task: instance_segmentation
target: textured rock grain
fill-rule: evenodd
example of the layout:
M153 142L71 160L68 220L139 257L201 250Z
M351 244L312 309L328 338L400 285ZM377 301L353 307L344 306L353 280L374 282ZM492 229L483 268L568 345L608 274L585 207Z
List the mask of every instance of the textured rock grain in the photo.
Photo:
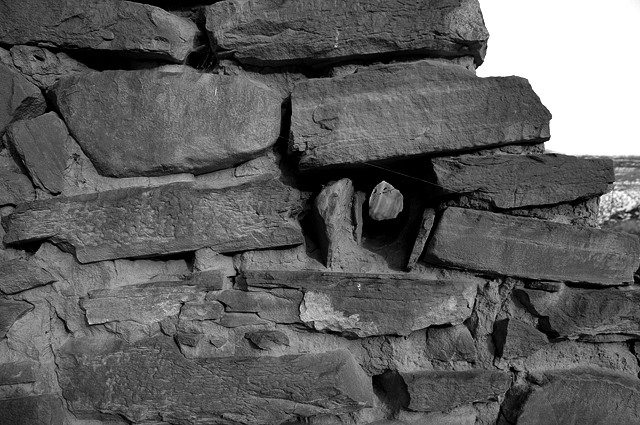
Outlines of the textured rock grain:
M231 167L259 156L275 143L279 135L281 119L281 99L277 93L265 86L245 78L196 72L192 69L185 67L178 72L164 70L114 71L95 72L61 79L50 92L71 133L102 175L116 177L149 176L187 172L198 174Z
M453 152L519 143L537 143L548 139L550 115L526 80L516 77L502 77L480 78L458 66L435 61L425 60L406 64L376 65L344 77L315 79L299 82L292 93L292 130L291 152L300 154L300 170L309 170L331 166L355 164L370 161L403 158L428 154Z
M15 121L36 117L44 113L46 109L46 102L39 89L24 78L23 76L4 65L0 64L0 137L5 131L7 126L11 123ZM3 14L0 8L0 16Z

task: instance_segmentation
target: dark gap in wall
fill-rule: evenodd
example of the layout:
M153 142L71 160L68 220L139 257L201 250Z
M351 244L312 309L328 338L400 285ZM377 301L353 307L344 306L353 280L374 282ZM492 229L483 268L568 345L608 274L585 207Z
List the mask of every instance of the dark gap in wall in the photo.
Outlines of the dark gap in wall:
M403 378L399 372L394 370L388 370L383 373L372 377L372 383L374 394L378 399L383 408L386 419L395 419L401 409L407 409L410 403L410 395L406 384Z

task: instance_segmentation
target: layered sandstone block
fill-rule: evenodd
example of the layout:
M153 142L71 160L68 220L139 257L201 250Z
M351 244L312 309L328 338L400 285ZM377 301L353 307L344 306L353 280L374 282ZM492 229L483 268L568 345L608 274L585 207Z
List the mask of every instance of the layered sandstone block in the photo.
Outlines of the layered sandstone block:
M186 172L198 174L231 167L261 155L276 142L280 131L281 111L281 98L276 92L259 83L240 77L198 73L185 67L178 72L158 70L126 71L108 71L80 75L62 79L50 90L55 102L71 133L101 174L116 177L149 176Z
M23 204L5 220L6 233L4 243L16 243L48 239L74 252L80 263L120 258L150 256L194 250L207 246L221 252L234 252L243 250L300 244L304 240L295 217L300 209L299 192L277 181L263 181L258 183L223 189L199 189L188 183L167 185L156 188L133 188Z
M567 225L531 218L519 217L451 207L445 210L426 249L425 259L435 264L464 268L503 275L539 280L586 282L603 286L616 285L633 282L633 274L638 268L640 261L640 243L637 237L629 234L609 232L597 229Z
M34 44L62 49L88 49L133 54L141 57L162 59L181 63L193 49L198 32L196 25L189 21L152 6L127 1L105 0L26 0L21 2L7 1L0 3L0 43L13 45L20 44Z
M421 55L428 54L440 56L473 56L477 65L481 64L484 58L488 35L477 0L465 0L454 3L440 0L397 2L356 0L348 2L333 2L326 0L297 0L277 3L252 0L229 0L215 3L206 9L206 26L213 45L218 51L233 51L236 59L243 63L265 66L274 66L301 63L307 64L383 55Z
M425 60L411 63L372 66L345 77L315 79L299 82L292 93L292 118L290 152L300 155L300 170L310 170L332 166L358 164L363 162L403 158L428 154L452 152L517 143L535 143L549 139L549 121L551 116L525 79L514 77L477 78L473 73L461 67L434 61Z

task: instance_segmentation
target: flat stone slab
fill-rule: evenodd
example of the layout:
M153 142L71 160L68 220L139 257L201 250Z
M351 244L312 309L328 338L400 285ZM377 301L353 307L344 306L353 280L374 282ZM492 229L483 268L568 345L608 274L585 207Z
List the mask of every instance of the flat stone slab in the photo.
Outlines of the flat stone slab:
M64 174L66 166L67 156L65 144L69 135L66 125L53 111L33 119L17 121L9 126L7 130L7 138L22 160L36 186L53 194L58 194L62 192L64 187Z
M57 396L50 394L1 400L0 401L0 422L4 424L31 425L63 425L65 415L64 415L61 401Z
M275 143L279 135L281 120L281 99L277 92L261 84L243 77L201 73L184 66L179 72L166 70L108 71L83 74L62 79L51 88L51 94L71 133L101 175L115 177L154 176L185 172L199 174L232 167L262 155Z
M550 114L533 91L527 80L517 77L477 78L474 73L458 66L436 61L423 60L419 62L373 66L343 77L311 79L296 84L292 94L292 117L290 151L300 155L299 167L303 171L332 166L357 164L370 161L412 157L429 154L457 152L477 148L493 147L518 143L538 143L548 139Z
M612 160L603 158L591 159L555 154L540 154L536 155L488 155L484 156L470 155L451 157L432 158L431 162L436 178L435 182L447 193L453 192L471 194L475 197L486 201L496 207L504 209L553 204L596 197L608 192L615 179Z
M572 337L607 334L620 334L640 336L640 291L633 287L628 288L588 289L566 288L562 291L553 293L543 291L519 288L514 290L516 297L521 300L534 315L545 317L540 323L540 328L554 337Z
M127 1L73 0L26 0L21 2L7 1L0 4L0 43L12 45L25 44L62 49L85 49L123 53L146 59L160 59L181 63L194 48L199 31L194 23L153 6L139 4Z
M17 243L48 239L75 253L78 260L82 263L120 258L153 256L195 250L208 246L221 253L300 244L303 239L296 216L300 209L299 192L274 180L223 189L197 189L190 183L179 183L153 188L124 189L60 199L41 201L21 205L3 222L6 228L5 243Z
M298 416L348 413L373 404L373 393L371 381L348 351L337 351L315 354L274 357L230 357L189 360L184 357L170 338L145 340L129 346L117 340L106 341L87 338L71 340L58 351L60 384L71 411L77 415L98 418L100 414L120 415L133 422L153 421L159 417L174 424L215 423L234 422L260 425L286 422Z
M603 286L620 285L631 282L640 262L640 244L637 237L629 234L609 232L597 229L562 224L531 218L510 216L488 212L449 207L445 210L429 242L424 259L430 263L529 279L591 283Z
M301 289L304 294L300 308L300 319L308 326L319 331L328 330L361 337L377 335L409 335L412 331L425 328L432 325L453 324L460 324L471 315L479 280L440 280L426 279L416 275L396 274L376 274L304 271L244 271L240 280L250 287L277 288L281 287Z
M402 376L405 380L410 397L409 409L419 411L445 411L459 405L477 402L484 402L497 399L509 389L511 382L511 375L505 372L493 370L483 370L478 369L465 371L425 371L410 373L403 373Z
M476 64L481 64L484 58L488 36L478 2L474 0L464 0L453 3L442 0L395 2L358 0L346 2L332 2L328 0L298 0L283 2L240 1L233 0L216 3L206 8L206 27L214 47L221 51L233 51L235 58L244 63L263 66L274 66L298 63L309 64L384 55L392 56L400 54L446 56L474 56Z
M40 90L21 75L0 63L0 137L5 131L7 126L14 121L36 117L44 113L46 109L46 102ZM0 17L2 14L2 8L5 3L0 5Z
M39 267L21 259L16 258L0 262L0 292L6 294L14 294L36 287L55 282L57 279L52 276L49 272Z
M544 384L532 392L526 400L517 421L517 425L577 425L588 424L592 425L631 424L637 423L640 416L640 405L637 401L640 397L640 384L637 378L632 378L624 374L592 368L578 368L578 369L551 371L544 373Z
M0 364L0 386L7 385L11 385L29 383L36 381L35 373L35 369L37 365L35 362L24 361L22 362L12 362Z

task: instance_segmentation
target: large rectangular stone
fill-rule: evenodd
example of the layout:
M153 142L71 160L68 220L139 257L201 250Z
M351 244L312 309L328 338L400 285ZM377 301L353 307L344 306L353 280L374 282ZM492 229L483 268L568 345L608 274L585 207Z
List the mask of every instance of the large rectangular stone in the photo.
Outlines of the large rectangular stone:
M0 363L0 386L9 385L21 384L34 382L36 381L35 372L37 365L35 362L27 361L19 362Z
M305 292L300 307L300 319L308 326L319 331L326 330L362 337L377 335L408 335L413 331L434 325L451 324L460 324L471 315L479 281L471 278L467 280L442 280L426 279L416 275L400 274L375 274L307 271L254 271L246 270L241 277L241 281L249 286L269 288L297 288Z
M576 282L584 282L606 286L633 282L633 274L638 268L640 261L640 244L637 237L629 234L609 232L593 228L579 227L531 218L510 216L482 211L471 210L451 207L445 210L429 242L425 256L426 261L434 264L481 271L493 274L513 276L530 279Z
M78 260L82 263L120 258L152 256L187 251L210 247L220 253L299 244L304 241L296 217L300 209L299 192L274 179L225 189L196 189L191 183L178 183L155 188L124 189L52 200L40 201L21 205L3 222L6 228L5 243L17 243L48 239L75 253Z
M518 143L538 143L549 138L549 121L551 116L525 79L514 77L477 78L474 73L460 67L436 61L425 60L420 62L374 66L343 77L312 79L296 84L292 94L292 137L289 150L300 154L300 170L340 165L358 164L364 162L429 154L453 152Z
M589 159L556 154L539 154L537 155L488 155L484 156L470 155L434 158L431 162L435 176L435 182L446 194L451 192L471 194L475 197L486 201L498 208L505 209L554 204L599 196L609 191L615 179L612 159Z
M303 355L287 355L279 357L231 357L189 360L184 357L170 338L162 337L130 345L114 340L105 341L88 338L68 341L58 353L59 378L63 393L71 411L82 417L99 417L100 413L119 416L136 423L156 420L160 417L173 424L214 423L269 424L286 422L295 418L323 414L337 414L351 412L371 405L373 397L371 381L348 351L340 351Z
M23 0L18 2L10 0L0 2L0 44L16 45L20 44L37 45L62 49L88 49L126 53L140 57L162 59L181 63L194 48L199 31L194 23L188 20L174 15L159 8L127 1L101 0Z
M59 398L51 394L37 396L25 397L4 400L0 400L0 423L10 425L63 425L64 421L64 416L62 404Z
M235 58L244 63L263 66L273 66L301 63L335 62L342 60L384 55L391 56L402 54L418 55L455 56L469 55L474 56L476 64L481 64L484 58L488 36L478 0L466 0L452 2L445 0L412 0L400 2L391 2L384 0L357 0L336 2L328 0L296 0L283 2L245 1L232 0L219 2L206 9L206 26L213 45L220 51L233 51Z

